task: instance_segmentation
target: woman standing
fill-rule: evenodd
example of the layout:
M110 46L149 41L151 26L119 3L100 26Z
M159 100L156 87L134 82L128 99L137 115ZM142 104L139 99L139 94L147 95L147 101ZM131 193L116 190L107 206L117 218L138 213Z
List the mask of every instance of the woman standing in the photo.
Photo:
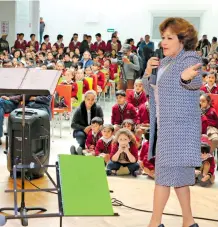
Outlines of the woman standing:
M161 223L163 211L170 195L170 187L174 187L176 193L181 206L183 218L183 227L199 227L195 223L192 214L190 202L190 193L189 186L195 184L195 167L201 165L200 153L201 115L199 105L200 88L202 83L199 71L201 60L195 51L197 40L197 33L194 27L187 21L181 18L167 18L160 26L160 32L162 36L162 45L165 58L160 61L157 57L152 57L148 62L144 77L145 77L146 87L150 97L150 138L149 159L156 155L156 167L155 172L156 180L154 195L153 214L150 222L149 227L165 227ZM152 75L152 69L158 68L158 75Z
M87 136L88 133L91 129L91 120L95 117L99 117L103 119L103 112L101 107L96 104L96 100L97 96L95 91L91 90L90 90L85 93L84 100L76 110L73 117L71 126L74 130L73 135L76 139L82 149L86 148L85 147L85 143Z

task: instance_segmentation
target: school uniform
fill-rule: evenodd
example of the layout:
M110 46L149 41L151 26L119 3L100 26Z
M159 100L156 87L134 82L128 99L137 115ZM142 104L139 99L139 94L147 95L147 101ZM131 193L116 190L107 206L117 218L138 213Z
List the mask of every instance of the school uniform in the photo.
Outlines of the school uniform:
M120 169L121 166L126 167L128 168L130 173L132 174L139 169L139 164L137 163L138 159L138 150L135 144L129 143L129 149L132 155L135 157L136 161L135 163L130 163L129 160L127 154L123 153L121 153L119 158L117 162L113 162L112 159L112 158L117 152L119 148L119 144L117 143L115 144L113 144L112 149L110 155L110 159L112 160L108 163L107 168L107 170L111 171L114 170L116 171ZM122 161L124 161L129 162L129 163L122 163Z
M23 41L19 40L16 40L14 46L15 49L19 49L23 51L25 51L27 46L27 44L26 40L21 40Z
M205 92L205 93L214 94L218 94L218 88L216 84L215 84L210 88L208 84L203 85L200 89L201 90Z
M69 43L70 52L71 51L75 51L76 48L80 48L81 42L77 41L78 42L73 41Z
M90 90L88 81L84 78L83 81L83 94L84 94L89 90Z
M153 162L152 164L152 161L149 161L148 158L149 145L149 141L147 141L143 143L140 153L139 158L140 161L142 161L143 165L144 168L148 168L150 170L154 170L155 167ZM155 160L154 157L153 160Z
M99 42L96 41L93 46L93 50L96 52L100 49L106 51L106 45L105 41L102 40Z
M95 149L95 155L97 156L101 154L101 153L110 154L112 150L112 146L113 136L111 137L112 138L106 139L103 137L100 138L97 142Z
M90 52L95 52L95 48L93 43L88 43L89 48Z
M42 44L46 44L46 50L51 50L52 49L51 44L50 42L44 42L40 45L42 46Z
M99 56L98 61L101 65L102 68L104 65L104 58L105 57L101 58Z
M53 45L56 46L57 50L60 48L64 48L64 44L63 43L59 43L57 42Z
M85 146L86 144L86 148L88 148L89 150L90 146L94 145L95 148L96 146L96 145L99 140L102 136L102 134L100 130L99 132L95 134L92 130L90 130L87 136Z
M141 105L145 103L147 101L145 92L143 91L139 94L138 94L133 90L131 90L127 98L127 101L133 105L134 107L138 109L140 106Z
M208 126L212 126L218 128L218 117L216 112L214 108L212 107L208 108L207 110L203 110L202 113L202 114L206 116L208 124Z
M27 45L28 47L33 46L36 52L40 51L39 50L39 42L37 41L31 42L33 41L29 41Z
M206 116L205 115L201 115L202 130L201 134L202 133L203 134L207 134L208 121Z
M112 52L112 50L115 50L117 52L121 50L121 44L117 42L116 43L110 42L108 42L106 48L107 52Z
M97 85L101 87L102 91L104 88L105 81L105 77L104 73L103 73L99 71L93 73L96 75L97 75Z
M121 125L125 119L131 119L135 122L133 123L137 123L137 113L134 106L130 103L128 103L126 102L123 106L116 104L112 107L112 112L111 123L114 125Z
M150 122L149 112L145 103L143 105L139 105L141 106L139 107L137 117L138 115L137 124L149 124Z
M69 83L66 81L62 81L62 83L60 84L67 85L72 85L72 89L71 96L72 98L76 98L77 99L78 88L78 84L76 82L72 81Z

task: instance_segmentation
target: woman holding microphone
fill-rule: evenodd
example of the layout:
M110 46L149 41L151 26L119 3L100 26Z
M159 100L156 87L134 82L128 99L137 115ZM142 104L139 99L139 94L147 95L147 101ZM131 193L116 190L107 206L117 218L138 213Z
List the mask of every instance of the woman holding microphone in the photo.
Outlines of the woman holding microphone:
M148 62L144 77L147 91L150 97L150 138L149 159L156 155L155 180L155 186L153 206L153 214L150 222L149 227L163 227L162 220L162 214L170 194L170 187L174 187L177 196L182 210L183 220L183 227L198 227L193 218L191 209L190 194L189 186L195 184L195 167L201 165L200 153L201 123L201 116L199 104L200 88L202 84L200 72L201 64L201 59L194 50L198 40L196 31L192 24L181 18L167 18L159 27L162 38L162 47L165 58L160 61L157 57L152 57ZM152 70L158 68L157 75L152 74Z

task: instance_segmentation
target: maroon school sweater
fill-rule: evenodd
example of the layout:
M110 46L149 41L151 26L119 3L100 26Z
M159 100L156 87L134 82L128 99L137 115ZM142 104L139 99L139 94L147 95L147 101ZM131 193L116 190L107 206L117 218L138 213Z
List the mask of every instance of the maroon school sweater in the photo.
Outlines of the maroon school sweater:
M138 159L138 150L135 144L130 143L130 148L129 148L132 155L135 157L137 163ZM110 158L111 160L114 155L115 155L119 148L119 144L118 143L114 143L116 144L113 144L112 149L110 154ZM122 154L126 157L123 157L127 160L125 161L129 161L127 156L126 154Z
M104 73L103 73L99 71L98 72L96 75L97 75L97 85L101 87L103 90L104 88L105 81L105 77Z
M143 90L139 96L137 96L135 95L135 91L133 90L131 90L128 95L127 100L130 103L136 108L140 108L138 107L143 104L147 101L145 92Z
M16 40L14 46L15 49L19 49L23 51L25 51L26 47L27 47L27 43L26 40L23 40L21 44L19 40Z
M70 42L69 47L71 51L75 51L76 48L80 48L81 43L79 41L75 44L72 40L72 42Z
M35 49L37 53L39 49L39 43L40 42L36 41L33 43L32 44L30 40L27 45L28 47L33 46Z
M84 78L83 81L83 94L85 94L90 88L89 89L89 84L87 80Z
M202 128L202 133L200 134L207 134L208 121L206 116L204 115L201 116Z
M149 169L150 170L154 170L154 168L155 168L153 163L148 160L149 143L149 142L150 141L147 141L143 143L140 153L139 158L141 162L142 160L143 164L144 167Z
M207 111L206 109L206 113L203 114L207 117L208 125L208 126L212 126L218 128L218 117L216 112L214 108L212 107L210 107Z
M98 141L102 136L102 135L101 131L98 132L96 136L95 137L92 133L92 130L90 130L87 136L86 142L85 144L88 149L90 149L88 148L92 145L96 146L96 145Z
M98 42L96 41L93 46L93 50L96 52L100 49L106 51L106 45L105 41L102 40L98 45Z
M60 48L64 48L64 44L62 43L59 45L57 42L53 45L56 46L57 50Z
M213 86L212 89L210 89L205 85L204 85L199 89L205 92L206 93L214 94L218 94L218 87L217 86Z
M101 153L110 154L112 149L112 141L114 140L109 141L111 142L106 143L101 139L99 139L96 145L95 150L95 155L97 156Z
M137 123L138 124L149 124L150 122L149 113L147 109L145 102L143 105L140 105L137 116L138 116Z
M135 107L130 103L126 103L123 109L117 104L115 104L112 108L112 112L111 123L114 125L121 125L125 119L132 119L136 124L137 122L137 113Z

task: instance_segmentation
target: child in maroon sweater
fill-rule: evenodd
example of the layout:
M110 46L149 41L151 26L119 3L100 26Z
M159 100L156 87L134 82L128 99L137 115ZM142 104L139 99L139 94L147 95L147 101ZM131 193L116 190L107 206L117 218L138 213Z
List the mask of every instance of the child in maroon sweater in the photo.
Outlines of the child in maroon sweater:
M92 68L93 74L97 75L97 90L98 92L102 92L104 88L105 84L105 77L104 72L103 74L100 70L101 66L100 63L96 62L94 62Z
M195 171L197 182L198 184L199 182L200 186L205 187L210 185L214 183L215 179L215 174L214 176L215 168L215 162L214 157L211 153L210 155L210 146L207 144L202 144L201 147L201 151L202 165L200 169Z
M76 81L82 81L83 83L83 94L84 94L89 90L90 90L88 81L84 78L84 71L82 69L78 69L75 74L76 76Z
M217 78L217 74L212 72L213 73L210 73L207 77L207 83L201 87L201 90L205 92L205 93L218 94L218 88L216 82Z
M114 126L116 131L119 129L125 119L131 119L135 122L133 123L137 123L137 113L134 106L126 101L126 95L125 91L121 90L120 90L116 92L116 96L117 104L115 104L112 108L112 113L111 122Z
M150 177L154 179L155 177L155 164L155 158L151 159L153 160L148 160L149 143L149 130L150 129L146 130L145 135L144 133L146 141L143 144L140 153L139 158L140 162L139 163L143 171L142 174L148 175Z
M87 137L85 145L86 146L86 150L83 151L83 154L86 155L95 155L95 151L96 145L99 140L102 136L101 127L102 129L103 122L102 118L96 117L94 117L91 121L91 129L88 134Z
M104 125L102 129L102 136L98 141L95 148L95 154L96 156L104 158L105 163L108 163L110 159L110 155L112 147L113 135L114 129L113 125L107 124L108 125Z
M136 146L136 141L134 136L130 130L126 129L121 129L116 133L115 138L110 156L110 161L107 166L107 175L117 174L117 171L122 167L126 169L130 174L136 177L137 175L137 171L139 168L139 164L137 163L138 159L138 150Z
M200 98L200 106L202 111L202 115L204 115L207 119L208 127L212 127L216 128L215 131L218 127L218 117L216 112L214 108L212 107L211 98L208 94L202 94ZM207 127L207 134L209 139L212 143L211 148L211 152L213 152L218 145L218 139L216 135L217 134L211 135L210 134Z
M134 89L130 91L130 92L127 98L127 101L133 105L136 108L137 112L140 106L141 105L145 104L146 100L146 95L144 91L143 84L142 80L138 79L136 79L134 85Z

